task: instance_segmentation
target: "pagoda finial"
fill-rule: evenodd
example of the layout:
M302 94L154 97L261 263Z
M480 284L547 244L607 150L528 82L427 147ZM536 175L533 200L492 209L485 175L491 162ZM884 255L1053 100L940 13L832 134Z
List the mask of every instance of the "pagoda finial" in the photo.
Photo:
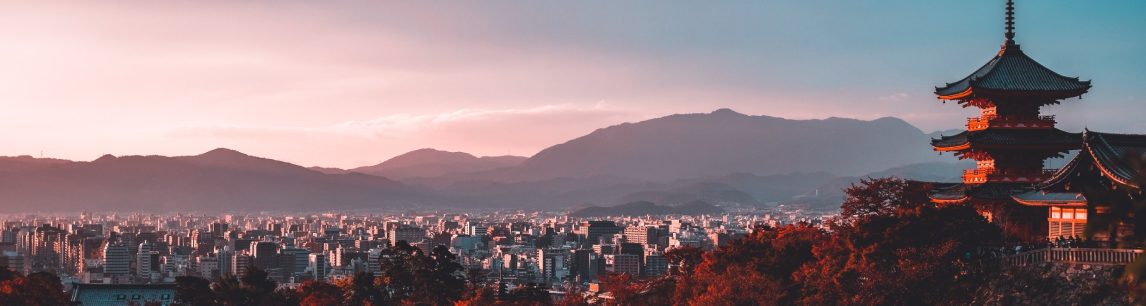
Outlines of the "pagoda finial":
M1013 44L1015 35L1013 31L1014 29L1014 4L1013 0L1008 0L1006 4L1007 4L1006 20L1006 31L1005 35L1008 44Z

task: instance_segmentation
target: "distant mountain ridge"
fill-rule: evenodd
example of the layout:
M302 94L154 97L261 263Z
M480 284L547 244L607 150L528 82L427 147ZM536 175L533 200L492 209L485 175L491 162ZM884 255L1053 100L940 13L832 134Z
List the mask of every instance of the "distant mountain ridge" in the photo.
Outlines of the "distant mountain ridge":
M467 173L491 170L506 167L516 166L528 158L517 156L495 156L477 157L468 153L460 152L450 152L426 148L408 152L404 154L394 157L376 165L354 168L345 170L336 168L310 167L310 169L330 174L337 174L354 172L382 176L395 179L401 179L413 177L434 177L454 173Z
M73 211L106 209L125 210L213 211L226 210L298 210L318 207L339 208L388 207L412 201L425 202L427 198L419 194L417 189L386 178L361 174L328 175L284 162L251 156L229 149L217 149L200 155L172 157L158 156L104 156L90 162L41 162L26 159L0 158L0 193L0 209L7 211L32 210L50 210Z
M846 175L856 175L914 163L941 161L928 145L929 135L900 119L889 117L868 121L839 118L816 120L794 120L765 116L748 116L726 108L706 114L680 114L633 123L627 123L599 129L589 134L543 150L515 167L479 175L505 181L528 181L562 177L586 177L608 175L638 179L662 181L741 172L763 175L798 172L827 172Z
M564 209L581 204L610 205L645 201L668 206L699 202L721 207L788 204L830 208L843 200L840 189L866 175L891 175L924 180L958 180L959 170L969 165L931 162L939 157L929 148L927 139L943 132L926 134L899 119L885 118L868 121L851 119L793 120L764 116L748 116L724 109L705 114L676 115L608 127L544 150L529 158L512 156L477 157L467 153L424 149L412 151L372 166L349 169L302 167L284 162L251 156L233 150L219 149L194 156L105 156L90 162L0 156L0 211L152 210L209 211L381 209L507 207L541 209Z
M594 217L617 216L669 215L701 215L720 214L726 211L722 208L700 201L694 201L672 206L662 206L646 201L634 201L610 207L590 206L578 208L569 212L569 217Z

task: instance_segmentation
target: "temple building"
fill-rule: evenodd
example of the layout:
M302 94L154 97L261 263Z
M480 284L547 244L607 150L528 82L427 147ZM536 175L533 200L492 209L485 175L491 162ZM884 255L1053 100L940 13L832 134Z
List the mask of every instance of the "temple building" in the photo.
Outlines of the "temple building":
M977 163L977 168L963 171L963 183L942 185L930 196L937 203L965 203L974 206L1006 230L1010 235L1030 240L1061 236L1081 236L1087 214L1085 201L1077 198L1067 199L1071 195L1050 193L1036 197L1033 192L1045 182L1060 178L1061 172L1045 167L1046 159L1064 157L1071 151L1080 149L1091 139L1105 139L1107 134L1066 132L1056 128L1055 117L1040 114L1042 106L1058 104L1067 99L1080 97L1091 89L1090 82L1058 74L1030 58L1015 41L1013 1L1007 1L1005 42L998 53L982 67L960 80L935 89L938 99L957 102L963 107L975 107L981 110L981 116L968 119L967 131L933 140L932 145L938 152L950 152L961 159L974 159ZM1049 205L1051 199L1062 200Z

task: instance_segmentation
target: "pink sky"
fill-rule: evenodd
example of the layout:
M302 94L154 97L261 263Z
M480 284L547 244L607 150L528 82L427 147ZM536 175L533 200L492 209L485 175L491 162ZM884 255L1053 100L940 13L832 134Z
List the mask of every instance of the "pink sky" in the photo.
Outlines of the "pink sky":
M831 53L832 47L799 35L781 34L792 26L779 19L758 24L758 17L729 7L690 8L690 4L662 11L592 3L572 9L558 5L462 4L350 2L226 1L70 2L21 1L0 3L0 151L0 155L33 155L89 161L101 155L194 155L220 146L306 166L356 167L373 164L408 151L426 147L484 155L531 155L542 149L610 125L668 115L731 108L742 113L797 118L847 117L865 119L896 115L928 131L957 128L976 112L938 103L930 94L931 86L956 80L988 59L1001 36L996 29L970 33L983 42L955 48L924 47L914 50L857 44L848 53ZM947 53L968 55L920 70L928 58L950 57ZM1066 75L1094 75L1087 67L1067 67ZM1139 121L1123 120L1115 128L1145 128ZM1118 103L1140 103L1138 97L1116 96ZM858 20L858 25L884 29L878 22ZM1069 59L1076 49L1049 56ZM826 35L834 29L821 29L808 35ZM897 62L910 53L914 63Z

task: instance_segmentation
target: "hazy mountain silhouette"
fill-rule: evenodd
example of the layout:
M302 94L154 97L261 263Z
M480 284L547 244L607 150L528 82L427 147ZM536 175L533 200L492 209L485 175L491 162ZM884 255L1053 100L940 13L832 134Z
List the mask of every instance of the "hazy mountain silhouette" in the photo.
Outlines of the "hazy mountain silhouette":
M0 208L5 211L152 210L176 211L265 210L405 209L423 207L503 207L561 209L584 203L602 205L645 201L667 205L702 202L722 207L773 205L777 204L828 207L842 202L841 189L867 174L876 177L894 175L912 179L940 181L958 180L959 170L971 165L927 162L940 157L929 149L927 139L944 132L926 134L895 117L868 121L850 119L794 120L763 116L748 116L725 109L711 113L678 115L609 127L549 148L529 158L510 156L480 158L466 153L425 149L413 151L372 166L346 170L333 168L307 168L220 148L197 156L105 156L90 162L22 157L0 157Z
M941 160L928 145L929 135L900 119L888 117L871 121L837 118L818 120L794 120L765 116L749 116L725 109L706 114L680 114L634 123L626 123L597 130L587 135L545 149L513 168L477 175L507 181L526 181L562 177L586 177L606 175L646 180L668 181L676 179L723 175L739 172L763 175L798 172L827 172L845 175L857 175L908 164Z
M328 175L284 162L255 157L227 149L218 149L196 156L167 157L161 156L104 156L91 162L46 162L11 159L0 160L6 171L0 171L0 207L7 211L52 210L74 211L107 209L126 210L202 211L209 210L283 210L385 207L407 203L412 200L427 201L415 189L386 178L361 174ZM8 163L21 163L21 167L8 167Z
M326 173L340 173L355 172L381 176L396 179L415 177L435 177L453 173L467 173L491 170L506 167L516 166L528 158L517 156L497 156L477 157L468 153L442 151L428 148L413 151L394 157L376 165L343 170L335 168L314 167L310 169Z
M592 217L615 216L632 216L655 215L695 215L720 214L726 211L719 207L700 201L694 201L673 206L660 206L648 201L635 201L611 207L587 206L576 208L568 214L572 217Z

